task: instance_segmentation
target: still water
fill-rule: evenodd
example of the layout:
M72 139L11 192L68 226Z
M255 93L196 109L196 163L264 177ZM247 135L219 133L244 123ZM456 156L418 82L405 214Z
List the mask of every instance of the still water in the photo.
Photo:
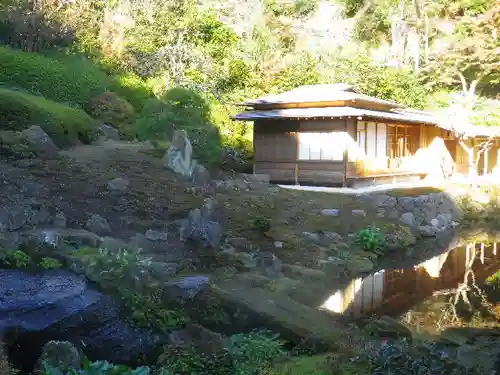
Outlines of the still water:
M374 316L388 315L401 318L418 329L437 330L447 325L462 325L468 322L475 326L499 326L500 320L500 277L492 277L500 270L500 243L471 242L462 246L442 253L410 267L385 269L366 277L352 280L343 288L330 296L322 305L322 309L356 319ZM488 310L486 316L483 310Z

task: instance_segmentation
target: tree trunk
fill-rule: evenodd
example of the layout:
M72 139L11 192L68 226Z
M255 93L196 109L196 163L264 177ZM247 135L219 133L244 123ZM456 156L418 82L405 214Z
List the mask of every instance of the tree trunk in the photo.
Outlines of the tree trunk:
M477 165L475 159L474 151L474 147L470 147L465 144L464 140L460 140L459 143L463 150L467 153L468 157L468 165L469 169L468 173L469 177L477 177Z

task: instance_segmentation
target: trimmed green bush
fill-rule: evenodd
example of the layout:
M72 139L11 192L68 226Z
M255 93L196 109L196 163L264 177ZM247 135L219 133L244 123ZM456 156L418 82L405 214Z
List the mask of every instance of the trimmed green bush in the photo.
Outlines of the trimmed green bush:
M152 94L140 78L132 74L120 76L111 76L92 63L89 59L82 56L72 55L56 55L46 56L14 49L0 45L0 84L15 87L20 87L35 94L41 95L48 99L78 107L85 108L91 99L108 91L113 91L130 102L136 110L140 110L147 99L152 98Z
M135 111L133 106L126 100L111 92L107 92L96 97L91 100L87 108L87 112L96 118L107 124L113 125L120 130L122 134L127 135L132 134L132 126L135 120Z
M87 144L93 137L95 130L95 124L92 118L83 111L78 109L69 107L37 96L9 89L0 88L0 130L11 130L20 131L28 128L33 125L39 125L53 140L60 148L74 144L78 139Z

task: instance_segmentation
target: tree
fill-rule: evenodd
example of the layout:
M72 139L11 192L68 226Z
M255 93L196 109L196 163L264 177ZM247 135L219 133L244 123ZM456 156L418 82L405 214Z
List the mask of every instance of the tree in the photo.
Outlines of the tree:
M488 81L492 83L500 83L500 3L496 3L489 11L475 18L466 16L456 25L456 31L449 41L448 45L444 50L438 51L439 55L434 55L426 69L432 80L432 84L444 84L450 86L460 84L463 95L467 98L466 105L469 110L473 107L477 88L480 82Z

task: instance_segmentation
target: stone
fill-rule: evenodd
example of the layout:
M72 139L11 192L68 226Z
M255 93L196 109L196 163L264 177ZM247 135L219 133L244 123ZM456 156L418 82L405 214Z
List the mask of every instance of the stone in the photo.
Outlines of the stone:
M438 227L441 228L446 228L450 226L451 224L452 219L451 214L439 214L436 218L436 219L438 222Z
M260 252L255 255L256 267L268 277L277 277L281 276L283 268L283 262L272 253L268 252Z
M283 248L284 244L283 241L275 241L274 243L274 247L277 248Z
M323 209L321 212L322 215L327 216L331 216L336 217L340 216L340 209Z
M66 228L67 224L67 220L66 217L63 212L57 212L55 216L54 217L52 225L57 228Z
M111 233L111 229L110 225L106 219L99 215L95 214L90 217L87 221L85 225L86 229L101 236L103 236L107 235Z
M186 276L173 281L168 282L164 284L163 289L163 297L170 301L186 302L194 299L198 295L208 290L210 284L210 280L208 276L204 275L196 275L192 276Z
M315 243L319 243L320 241L320 235L317 233L306 232L302 232L302 237L306 240Z
M161 232L153 230L147 230L145 234L145 238L151 241L167 241L168 237L168 234L164 232Z
M55 338L62 341L69 341L80 344L85 348L85 354L92 358L103 358L114 363L126 363L134 360L140 355L151 353L154 348L165 342L167 338L154 334L147 330L134 327L121 318L122 314L120 303L91 287L84 277L76 275L69 271L55 270L35 274L14 270L0 270L0 331L7 346L17 346L18 359L13 355L13 362L34 366L43 344Z
M13 231L17 230L29 223L32 218L34 214L33 210L28 206L19 205L15 204L11 204L0 208L0 232Z
M363 210L359 209L357 210L352 210L352 216L357 217L366 217L366 212Z
M182 176L188 179L192 179L194 167L196 163L193 161L192 156L193 148L185 130L176 130L174 133L173 138L169 146L163 159L164 165L165 167Z
M343 241L343 237L339 234L335 232L325 232L324 234L327 239L334 242L341 242Z
M194 349L195 352L203 354L209 358L225 354L226 340L219 334L209 330L196 323L190 323L192 324L187 324L185 328L170 333L169 338L169 344L176 348L189 349Z
M399 220L410 226L414 226L415 224L415 218L412 212L407 212L403 214L402 214Z
M202 210L198 209L190 211L187 219L183 220L180 230L180 236L183 241L191 240L202 243L206 247L216 248L219 246L222 233L221 225L218 222L207 219L208 213L202 216Z
M421 226L418 228L420 232L423 237L435 237L438 231L436 228L428 225L424 226Z
M393 208L397 206L397 198L391 196L385 195L377 195L372 197L373 203L376 208L381 208L387 210L393 209Z
M412 212L415 208L415 199L410 197L402 197L398 199L398 203L405 211Z
M430 224L435 228L439 228L441 227L438 219L436 218L435 218L431 220Z
M129 183L128 179L122 178L116 178L110 181L109 181L107 185L107 189L113 191L122 191L126 190L129 185Z
M107 124L101 124L99 128L99 135L105 140L112 140L119 141L120 139L120 134L118 130L112 126Z
M200 164L196 164L193 169L192 174L192 181L195 186L202 186L202 187L210 185L213 183L212 179L209 172L205 167Z
M53 141L49 136L40 126L35 125L21 132L21 135L35 148L37 153L46 156L52 156L57 155L59 149Z
M41 354L35 366L34 375L44 375L44 366L46 365L53 369L56 369L64 373L71 369L80 369L83 364L83 359L81 354L77 348L69 341L57 341L51 340L45 344L42 348Z
M375 265L374 264L372 260L367 257L362 256L355 254L347 261L346 267L348 271L352 274L364 273L372 271Z
M383 338L393 338L397 339L406 338L410 343L412 340L412 333L410 329L403 324L392 318L388 316L382 316L380 319L371 321L368 325L363 329L373 335Z

